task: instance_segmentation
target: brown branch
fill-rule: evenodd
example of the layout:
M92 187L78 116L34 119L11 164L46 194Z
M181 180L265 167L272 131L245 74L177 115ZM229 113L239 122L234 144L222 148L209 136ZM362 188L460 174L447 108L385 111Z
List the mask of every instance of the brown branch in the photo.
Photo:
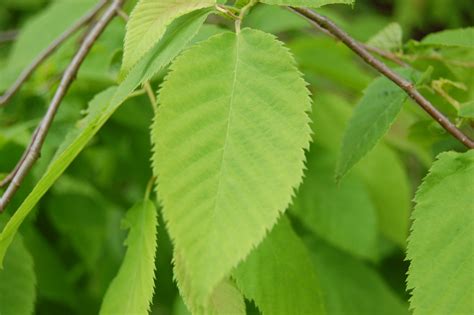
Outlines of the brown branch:
M16 172L0 201L0 212L4 211L6 207L18 189L20 185L40 155L41 149L53 120L62 100L66 94L76 75L82 63L89 52L93 45L109 23L116 14L117 10L121 7L123 0L113 0L113 2L109 5L100 18L84 39L75 55L63 74L61 81L45 115L40 124L35 135L32 140L30 145L25 154L23 161Z
M314 25L318 28L323 28L337 38L358 55L367 63L383 75L395 83L402 89L424 110L434 119L447 131L467 147L474 150L474 141L471 139L459 129L442 113L416 89L413 83L405 79L399 75L382 62L374 57L366 48L341 29L333 22L329 19L308 8L300 8L290 7L290 10L306 18Z
M49 46L40 53L33 61L19 76L13 84L4 94L0 96L0 108L5 106L8 102L16 93L38 67L50 56L69 38L75 33L82 27L91 21L104 6L107 2L107 0L101 0L95 7L88 12L82 17L73 25L52 42Z
M19 32L16 30L9 30L11 31L6 31L0 32L0 44L7 43L16 40L17 37Z

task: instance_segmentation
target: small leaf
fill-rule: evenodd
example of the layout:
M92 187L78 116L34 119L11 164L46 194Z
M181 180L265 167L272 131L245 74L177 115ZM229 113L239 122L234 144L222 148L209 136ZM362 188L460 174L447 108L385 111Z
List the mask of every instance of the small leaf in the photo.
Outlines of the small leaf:
M217 2L214 0L196 0L192 1L186 0L140 0L131 13L129 22L127 24L127 31L125 36L122 72L127 73L155 44L161 40L167 28L176 18L196 10L212 6Z
M463 153L447 152L440 155L420 187L415 198L416 206L412 216L414 221L409 239L407 257L410 261L408 276L408 289L412 290L412 297L410 303L415 315L428 314L474 314L474 308L474 208L474 150Z
M156 242L157 242L157 211L153 203L147 200L139 203L129 210L123 222L124 227L130 229L125 245L127 246L127 250L124 259L116 277L112 281L103 300L100 313L104 315L108 314L113 315L124 314L148 314L154 291Z
M402 37L403 35L401 27L398 23L391 23L388 25L371 38L367 43L370 46L378 48L389 51L396 51L401 49L402 45Z
M293 231L287 218L283 217L262 242L236 269L233 274L238 286L249 300L253 300L264 315L268 314L275 315L288 315L325 314L323 303L323 293L320 288L319 280L315 272L308 252L301 240Z
M191 48L177 59L163 85L159 96L161 104L158 110L152 132L154 145L154 169L159 181L159 194L170 234L184 261L189 281L190 300L207 301L215 288L262 239L291 201L291 195L301 181L304 162L304 150L308 147L310 139L309 117L310 101L306 84L295 66L292 56L274 36L250 29L243 29L239 34L227 33L217 35Z
M354 0L261 0L260 2L273 5L287 6L304 7L310 7L315 8L330 4L352 4L356 1Z
M408 96L403 90L390 80L384 77L381 77L374 80L365 91L364 96L357 105L346 129L342 144L335 177L339 180L363 157L371 150L386 133L395 120Z
M474 27L468 27L470 28L458 29L447 30L440 32L436 33L432 33L425 37L421 42L421 44L439 46L457 47L474 48Z
M11 245L11 249L5 257L3 269L0 270L0 315L28 315L33 314L36 295L35 287L36 281L33 265L33 260L26 248L21 237L17 237ZM0 226L4 226L5 217L0 218Z

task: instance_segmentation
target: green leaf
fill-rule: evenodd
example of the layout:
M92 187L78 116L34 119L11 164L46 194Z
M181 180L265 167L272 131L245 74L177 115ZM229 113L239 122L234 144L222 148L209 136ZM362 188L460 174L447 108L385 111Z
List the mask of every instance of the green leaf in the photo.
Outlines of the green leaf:
M420 187L415 198L416 206L412 217L414 221L409 239L407 256L410 261L408 277L408 289L412 290L411 306L415 315L422 314L474 314L474 239L473 235L474 221L474 150L464 153L447 152L440 155Z
M123 223L124 227L130 229L125 245L128 247L123 262L117 275L113 280L110 285L105 296L101 307L100 314L148 314L154 291L156 242L157 242L157 211L152 201L147 200L137 204L128 211Z
M370 46L389 51L396 51L401 49L402 45L402 39L403 35L401 27L398 23L391 23L388 25L371 38L367 43Z
M430 45L440 46L457 47L474 48L474 27L470 27L468 28L460 29L446 30L441 32L435 33L430 34L424 38L421 42L421 44Z
M172 70L164 83L159 96L161 102L152 131L154 146L154 168L159 180L159 196L164 207L164 215L170 235L181 254L187 270L192 300L206 301L214 289L262 239L291 201L291 194L301 181L304 162L304 149L308 148L310 137L309 119L306 112L310 110L310 100L305 83L295 66L292 56L274 36L250 29L244 29L238 34L226 33L215 36L186 51L172 66Z
M214 0L196 0L192 1L186 0L163 0L159 1L153 0L140 0L131 13L129 22L127 24L127 31L125 36L122 72L127 73L163 36L167 28L176 18L196 10L212 6L217 2Z
M474 119L474 101L472 101L462 104L459 110L459 116L464 118L473 119Z
M201 10L188 14L175 21L170 27L164 37L132 70L124 81L116 88L111 88L99 94L91 103L88 110L89 114L78 124L77 128L72 130L59 149L58 153L46 172L16 212L0 235L0 267L4 256L18 229L22 222L41 198L50 188L104 124L134 90L142 83L148 80L172 60L196 34L210 11Z
M409 218L409 212L411 208L411 190L408 178L402 162L395 152L384 143L382 141L355 166L354 173L364 181L377 212L377 219L380 231L385 236L399 245L403 248L406 246L406 240L408 232ZM344 129L351 115L351 106L343 99L333 95L319 94L318 103L313 113L315 130L315 143L320 144L325 149L335 153L340 147ZM345 181L350 180L351 174L338 186L343 187Z
M409 180L403 163L395 151L383 143L379 143L366 157L361 160L354 170L363 180L366 184L371 198L376 207L378 223L381 233L402 248L406 247L409 225L409 216L412 206L411 201L412 197L412 193Z
M291 208L292 213L300 219L301 223L319 236L333 245L360 257L367 258L374 258L378 230L377 225L377 213L370 196L361 178L352 174L343 182L339 186L334 180L333 174L335 166L335 156L314 145L308 155L307 170L304 181L299 190Z
M320 276L321 284L325 298L325 304L328 314L345 315L349 314L366 315L382 314L385 315L408 315L408 305L405 305L386 284L376 271L351 256L337 250L320 241L316 242L312 241L309 245L312 250L312 254L316 269L316 273Z
M213 290L208 299L204 300L199 300L193 292L192 282L190 278L190 275L183 259L182 253L179 249L175 248L174 255L174 273L180 293L188 309L191 310L193 315L218 315L222 314L245 315L245 303L242 295L231 280L226 278L219 282Z
M261 0L260 2L273 5L287 6L304 7L310 7L315 8L330 4L352 4L356 1L354 0Z
M180 53L198 32L210 12L210 9L202 9L190 13L177 19L168 27L166 32L162 39L132 68L124 80L120 85L113 99L114 103L120 102L127 98L129 94L141 84L152 78L158 71L163 69L167 65Z
M262 242L236 269L233 274L236 280L237 285L248 299L254 301L263 314L280 315L288 315L325 314L323 303L323 298L318 278L315 273L309 253L302 242L292 229L287 218L283 217Z
M342 144L335 177L339 180L364 156L371 150L386 133L395 120L408 96L403 90L390 80L384 77L381 77L374 80L365 91L363 97L357 105L346 129Z
M25 247L22 239L18 238L11 244L11 249L5 257L3 269L0 272L0 315L26 315L33 314L36 295L35 288L36 280L33 265L33 260L30 254ZM0 218L0 226L3 226L5 217Z
M0 70L0 91L6 88L14 81L24 68L31 64L38 54L44 50L53 41L61 34L72 25L83 15L97 3L93 0L85 0L83 1L73 1L71 2L57 1L40 13L26 23L14 45L8 59L7 66Z

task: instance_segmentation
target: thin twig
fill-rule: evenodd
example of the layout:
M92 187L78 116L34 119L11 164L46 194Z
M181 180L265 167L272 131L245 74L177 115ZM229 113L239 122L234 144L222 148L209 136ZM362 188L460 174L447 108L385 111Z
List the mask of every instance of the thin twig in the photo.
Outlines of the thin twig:
M0 212L4 211L6 207L18 189L20 185L40 155L41 149L53 120L62 100L66 94L76 75L82 63L95 42L105 29L123 3L123 0L114 0L107 8L101 17L87 35L70 63L64 73L58 88L50 104L46 114L40 124L36 136L32 140L31 145L28 149L24 159L10 183L0 201Z
M0 188L2 188L9 184L17 173L19 169L24 162L26 158L28 152L31 148L32 144L35 140L37 136L39 128L38 126L33 134L29 144L25 150L22 156L18 162L17 163L15 167L0 183Z
M0 44L5 43L7 43L16 40L17 37L19 33L19 31L15 30L8 30L10 31L6 31L0 32Z
M392 70L382 62L374 57L364 46L359 43L329 19L308 8L299 8L291 7L290 9L309 20L313 25L317 25L325 29L341 41L363 59L367 63L383 75L392 81L405 91L415 102L433 118L447 131L453 136L469 148L474 149L474 141L465 134L424 97L415 87L413 83L405 79Z
M107 0L101 0L95 7L88 12L79 20L72 26L63 33L56 39L34 59L34 60L19 76L13 84L4 94L0 96L0 108L6 105L8 102L28 79L37 68L51 55L69 38L82 27L86 24L90 22L105 5L107 2Z

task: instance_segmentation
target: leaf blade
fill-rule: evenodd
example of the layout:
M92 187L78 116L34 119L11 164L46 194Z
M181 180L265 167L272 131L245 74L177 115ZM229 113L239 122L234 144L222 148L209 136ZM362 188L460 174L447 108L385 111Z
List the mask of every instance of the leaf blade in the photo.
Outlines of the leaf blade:
M263 314L279 314L283 315L290 314L298 315L313 314L325 314L323 302L323 293L320 288L318 278L315 272L309 255L303 243L293 231L287 218L283 217L262 242L236 269L233 273L237 285L248 299L254 301Z
M140 0L135 7L130 15L130 19L127 24L127 29L124 42L124 52L122 70L123 73L127 73L164 35L167 28L176 18L196 10L213 6L216 0L199 0L195 1L181 0L166 0L162 1L150 0Z
M129 233L126 241L127 251L119 271L107 290L102 303L100 314L148 314L154 291L155 267L156 244L157 240L157 210L152 201L146 200L132 207L127 213L123 222L125 227L129 229Z
M158 179L159 195L164 207L164 216L174 243L180 250L191 284L192 300L198 300L205 304L214 288L250 251L263 237L289 203L292 191L301 181L304 156L303 149L307 149L310 138L309 119L306 112L310 110L310 100L304 82L295 67L292 57L273 36L245 28L240 34L226 33L216 36L194 47L177 59L160 92L161 102L152 131L154 146L154 169ZM247 199L244 206L238 204L232 192ZM280 175L273 181L265 180L263 173ZM251 86L260 86L263 97L259 99ZM288 126L288 132L282 131L281 126ZM270 190L279 197L269 197ZM182 86L187 87L187 93L182 93ZM217 262L212 266L208 264L209 260ZM250 218L250 222L244 218L246 213ZM229 221L234 226L229 231ZM237 236L242 242L234 242Z
M407 257L410 261L408 276L408 288L412 290L412 296L410 303L415 315L433 313L441 313L466 314L474 312L474 251L468 249L474 248L474 239L471 234L474 224L474 198L472 193L474 189L474 150L463 153L447 152L440 155L420 187L415 198L416 205L412 217L413 223L408 245Z

